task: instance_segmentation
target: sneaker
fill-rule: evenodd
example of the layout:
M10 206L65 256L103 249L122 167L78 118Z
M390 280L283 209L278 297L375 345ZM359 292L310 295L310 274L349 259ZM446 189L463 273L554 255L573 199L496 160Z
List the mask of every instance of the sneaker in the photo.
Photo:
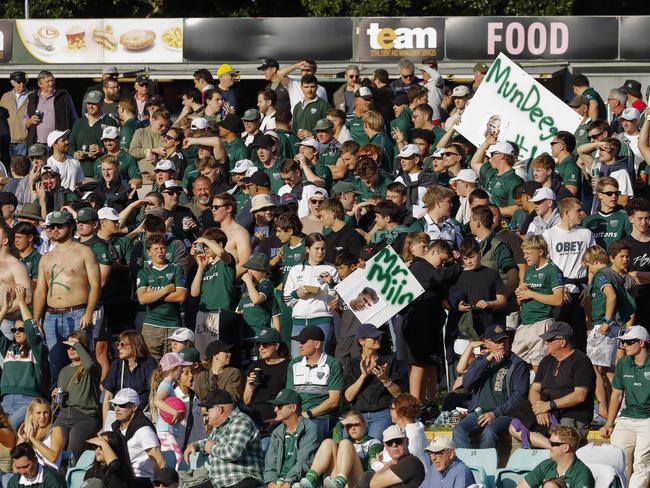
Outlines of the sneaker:
M298 484L298 488L316 488L309 479L305 478L302 478Z
M337 477L328 476L324 478L323 483L323 487L326 488L345 488L345 485L340 483L336 478Z
M294 482L291 486L291 488L301 488L301 486L300 482Z

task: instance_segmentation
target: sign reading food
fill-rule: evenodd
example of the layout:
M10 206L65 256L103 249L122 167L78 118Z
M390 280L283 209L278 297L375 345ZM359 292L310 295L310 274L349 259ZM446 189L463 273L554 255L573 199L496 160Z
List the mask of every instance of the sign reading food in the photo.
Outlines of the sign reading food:
M183 24L182 19L55 19L16 20L17 31L26 50L36 59L45 63L108 63L112 64L125 63L182 63Z
M425 291L392 247L388 246L367 261L365 268L356 270L339 284L335 288L340 297L355 315L361 323L370 323L379 327L394 316Z
M567 105L539 83L505 55L501 53L492 63L488 72L464 112L457 131L477 146L483 143L487 132L498 133L498 140L514 142L519 147L519 159L533 158L543 152L550 153L550 143L554 135L559 131L567 131L574 133L581 121L581 117Z

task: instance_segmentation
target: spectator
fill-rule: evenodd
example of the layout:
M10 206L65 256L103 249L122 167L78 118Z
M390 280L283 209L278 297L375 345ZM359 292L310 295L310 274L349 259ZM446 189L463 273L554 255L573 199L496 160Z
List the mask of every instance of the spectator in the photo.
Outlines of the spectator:
M61 455L64 449L66 441L65 435L63 429L58 426L53 426L53 417L50 405L45 399L38 397L31 401L27 409L24 422L17 431L17 444L26 443L33 449L40 465L58 470L61 463Z
M131 155L138 160L139 168L141 172L150 172L154 169L156 161L156 155L152 150L163 146L164 140L164 135L169 128L170 124L170 114L166 109L161 109L153 113L149 126L136 129L134 133L128 150Z
M15 473L8 483L9 488L19 488L20 486L29 485L35 488L65 488L66 484L65 479L54 469L42 465L37 462L37 456L33 448L27 443L24 442L19 444L11 450L11 455L13 466Z
M563 184L573 196L579 196L581 193L582 176L579 168L576 163L574 152L576 145L576 138L570 133L566 131L560 131L556 133L551 142L551 155L558 161L556 170Z
M427 452L431 461L431 465L427 470L425 480L421 486L424 488L452 488L473 486L475 482L473 474L469 467L456 456L456 444L448 436L436 436L425 449Z
M442 239L454 248L457 248L462 240L461 230L457 223L451 217L451 211L452 207L451 200L454 195L453 191L442 186L436 185L427 188L422 200L427 212L412 224L409 230L412 232L417 231L422 231L429 235L432 240Z
M342 202L334 198L330 198L325 201L321 207L321 216L324 228L329 230L325 237L325 261L332 264L341 251L346 251L358 255L363 244L363 239L353 226L344 222L345 212Z
M629 274L637 284L637 294L636 298L637 308L637 324L643 325L646 329L650 331L650 262L647 258L650 254L650 202L643 198L635 198L628 208L628 218L632 226L632 233L623 240L631 246L629 261Z
M424 432L424 426L418 419L422 410L422 405L414 396L407 393L400 393L393 401L390 408L391 419L398 428L403 429L408 440L408 451L419 459L424 467L429 466L429 461L427 456L424 452L427 442L426 436ZM383 433L383 441L386 445L386 430ZM385 449L383 459L387 459Z
M17 155L27 156L28 152L27 135L27 130L24 125L23 121L26 117L27 105L29 93L26 73L22 71L14 71L8 76L13 90L4 93L0 99L0 107L4 108L8 113L8 121L11 140L9 150L9 154L12 158Z
M584 96L588 101L589 105L588 114L591 119L592 120L600 119L605 120L607 115L606 106L599 94L590 86L588 78L582 74L574 75L572 85L574 96Z
M135 132L138 129L142 127L142 125L138 118L138 109L135 101L132 97L126 96L120 96L118 103L118 116L120 124L120 148L126 151L128 151Z
M95 456L95 460L93 464L87 472L84 478L86 480L93 478L100 479L105 487L110 488L127 488L133 485L135 481L127 446L120 435L112 431L108 431L87 440L87 443L94 446Z
M47 166L52 167L57 169L61 179L61 185L65 188L73 191L84 181L84 172L78 160L68 157L69 145L69 131L57 131L55 130L47 135L47 146L51 148L52 154L47 160Z
M607 250L612 243L629 235L632 231L632 227L624 209L617 202L620 194L618 181L611 177L604 177L598 179L596 186L597 197L600 203L600 207L599 211L588 216L582 221L582 226L592 231L596 244Z
M142 184L142 175L135 159L125 150L120 145L120 131L115 127L109 126L104 129L101 136L101 140L106 152L104 156L97 158L94 165L93 178L98 180L101 174L101 163L106 157L111 156L117 157L119 169L119 175L123 180L128 182L131 187L140 187Z
M555 205L556 196L552 189L542 187L535 192L530 200L534 205L536 215L528 228L526 235L528 236L541 235L543 231L559 224L561 220L559 212Z
M221 340L215 340L208 345L205 352L205 358L208 368L198 373L195 383L195 388L197 395L202 402L205 402L210 392L216 389L221 390L225 392L236 401L240 400L242 393L242 383L241 372L237 368L230 366L233 345L226 343Z
M405 58L400 60L398 64L400 77L396 80L390 83L390 87L394 94L396 96L402 93L407 93L410 88L421 82L415 74L415 65L408 59Z

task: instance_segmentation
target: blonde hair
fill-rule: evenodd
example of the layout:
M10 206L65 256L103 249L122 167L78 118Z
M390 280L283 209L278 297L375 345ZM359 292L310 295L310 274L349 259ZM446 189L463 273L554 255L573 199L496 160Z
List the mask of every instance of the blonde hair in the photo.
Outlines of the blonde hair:
M160 384L167 375L171 375L174 376L178 371L182 371L183 366L179 365L167 371L164 371L159 367L154 370L151 376L150 383L149 406L151 414L152 420L155 424L158 416L158 409L155 405L155 401L157 393L158 388Z
M367 124L370 129L374 131L381 131L383 127L383 119L382 115L378 112L373 110L370 110L362 115L361 119L364 124Z
M550 435L554 434L559 437L562 442L565 442L570 445L571 451L575 452L579 446L581 438L577 431L572 427L564 425L557 425L550 429Z
M30 433L36 440L41 441L48 435L52 427L53 419L50 404L48 401L41 397L36 397L29 403L23 425L28 438ZM49 414L48 424L44 427L39 427L37 432L32 432L33 427L32 427L35 422L32 417L34 409L38 406L46 406Z
M451 198L455 195L454 191L446 187L439 185L435 185L428 188L427 189L422 199L423 203L427 209L434 207L438 203L442 202L445 198Z
M407 234L405 239L402 254L404 261L408 262L413 260L414 256L410 249L411 246L418 243L423 243L428 246L430 242L430 236L424 232L411 232Z
M527 238L522 244L522 250L542 250L545 258L548 254L548 246L544 238L540 235L534 235Z
M609 257L606 251L601 246L595 245L588 248L585 252L582 258L582 263L586 266L600 264L608 265L610 261Z

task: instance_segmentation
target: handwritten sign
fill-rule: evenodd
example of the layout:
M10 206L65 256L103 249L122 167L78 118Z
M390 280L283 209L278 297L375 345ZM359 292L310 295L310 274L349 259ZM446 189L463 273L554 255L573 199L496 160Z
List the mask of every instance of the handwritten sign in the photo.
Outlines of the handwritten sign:
M499 130L499 140L514 142L519 148L519 159L533 158L544 152L550 153L550 143L554 135L559 131L574 133L581 121L581 117L567 105L539 83L501 52L494 62L462 115L462 121L456 130L477 146L482 144L488 131Z
M358 269L335 287L339 295L362 323L370 323L379 327L395 315L425 291L401 259L389 245L367 261L365 269Z

